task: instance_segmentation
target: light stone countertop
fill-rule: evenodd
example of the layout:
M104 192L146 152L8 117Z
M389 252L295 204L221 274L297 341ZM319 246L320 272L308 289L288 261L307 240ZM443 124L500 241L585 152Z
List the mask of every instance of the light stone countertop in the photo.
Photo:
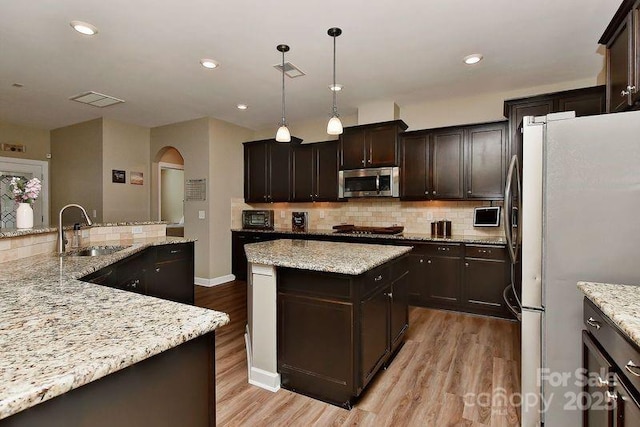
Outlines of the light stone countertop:
M229 322L229 316L224 313L75 280L150 246L187 242L192 240L177 238L161 237L134 241L133 246L112 255L93 257L59 257L55 254L34 256L17 261L0 263L0 420L35 405L212 331Z
M614 324L632 340L636 345L640 347L640 287L629 285L596 283L590 282L578 282L578 287L586 296L590 300L608 317L612 320Z
M351 275L359 275L402 255L411 251L412 246L398 246L354 243L283 239L271 241L247 244L244 246L248 262L269 265L306 270L336 273Z
M281 228L272 230L244 229L237 228L230 230L236 232L269 233L288 235L286 237L297 238L294 236L307 235L330 236L343 236L346 238L360 238L383 239L402 241L418 241L442 243L464 243L471 244L506 245L506 239L503 237L461 235L455 235L446 238L442 237L433 237L429 234L423 233L380 234L361 234L337 233L333 230L326 230L312 229L305 232L295 232L290 229Z
M38 226L26 229L8 228L0 228L0 238L8 238L50 233L58 232L58 226L49 226ZM168 223L165 221L132 221L130 222L102 223L94 223L91 227L101 227L124 226L149 225L166 224ZM73 225L62 227L66 230L73 230Z

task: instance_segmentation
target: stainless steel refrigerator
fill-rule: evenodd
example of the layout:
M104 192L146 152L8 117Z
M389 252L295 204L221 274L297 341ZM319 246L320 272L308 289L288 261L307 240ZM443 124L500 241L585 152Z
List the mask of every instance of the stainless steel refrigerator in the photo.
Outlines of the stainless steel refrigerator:
M522 426L581 426L582 415L574 398L582 391L577 370L582 367L581 340L583 296L575 286L579 280L611 283L640 284L640 260L636 254L640 241L640 111L575 118L573 112L552 114L544 117L525 117L523 124L522 196L519 201L516 172L506 186L509 194L505 194L505 230L515 254L521 256L521 284L515 274L514 283L516 307L521 319L521 346Z

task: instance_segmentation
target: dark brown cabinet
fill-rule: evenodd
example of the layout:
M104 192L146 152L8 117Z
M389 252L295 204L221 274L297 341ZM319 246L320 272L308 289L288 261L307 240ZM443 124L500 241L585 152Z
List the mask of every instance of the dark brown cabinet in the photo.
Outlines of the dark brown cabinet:
M429 200L438 199L459 200L466 199L499 200L503 199L503 189L506 172L506 163L508 152L508 142L506 122L491 123L411 132L403 134L401 138L401 168L400 197L404 200Z
M328 141L320 143L296 145L291 150L292 162L292 189L291 202L324 201L338 201L338 141Z
M504 104L504 116L508 118L509 152L509 158L516 153L520 161L522 167L522 130L524 116L542 116L552 113L567 111L575 111L577 117L584 116L602 114L606 112L606 90L605 85L551 93L516 99L506 100Z
M587 371L583 383L583 398L581 402L583 409L583 427L618 427L623 426L627 427L640 425L640 366L640 348L597 307L585 297L583 308L584 329L582 333L583 368Z
M461 299L461 265L463 252L461 244L437 244L427 243L415 246L411 256L410 264L411 268L409 278L410 282L409 289L410 303L414 305L445 308L454 308L460 305Z
M285 268L278 269L278 369L283 387L298 392L341 406L349 408L382 366L390 363L393 353L401 344L408 325L407 286L408 265L407 257L403 256L359 276L351 276Z
M163 245L147 248L120 261L81 278L82 281L93 283L187 304L194 304L194 244L190 242Z
M397 166L399 162L399 133L407 129L407 125L401 120L393 121L345 128L343 133L340 138L340 170L390 166Z
M290 200L291 170L291 159L290 150L291 144L278 143L273 140L264 140L244 143L244 196L246 202L262 203L269 202L286 202Z
M274 233L238 232L232 232L232 272L237 280L247 280L247 271L248 263L244 249L244 245L248 243L254 243L282 238L284 238L281 235Z
M510 271L510 266L505 248L485 245L465 245L465 253L462 290L463 296L463 302L471 312L508 317L508 310L503 299L503 291L509 281Z
M600 39L599 43L605 45L607 50L606 62L607 66L607 112L616 112L623 111L635 106L640 99L640 0L624 0Z

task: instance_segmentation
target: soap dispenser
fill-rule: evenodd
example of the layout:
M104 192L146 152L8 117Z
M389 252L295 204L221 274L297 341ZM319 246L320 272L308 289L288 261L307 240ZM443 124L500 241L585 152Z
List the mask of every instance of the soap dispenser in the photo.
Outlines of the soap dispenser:
M73 231L71 245L72 248L76 248L80 247L81 243L81 227L79 223L75 223L73 227Z

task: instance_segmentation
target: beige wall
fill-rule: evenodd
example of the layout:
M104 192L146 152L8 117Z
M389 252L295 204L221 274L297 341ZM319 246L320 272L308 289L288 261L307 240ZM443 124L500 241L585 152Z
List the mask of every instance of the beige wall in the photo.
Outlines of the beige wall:
M103 222L136 221L146 221L150 219L150 190L151 186L150 173L150 129L109 119L103 119L103 153L102 157L103 217ZM126 184L112 183L112 169L126 170ZM144 185L133 185L130 180L132 171L143 172Z
M156 156L165 147L175 147L180 153L184 159L184 166L185 180L206 178L209 186L209 118L201 118L194 120L158 127L151 129L150 155L152 160L151 171L152 184L151 201L151 218L155 220L158 216L158 206L159 200L157 192L159 176L158 169L158 162L161 156ZM198 239L195 245L195 277L210 278L209 259L209 219L198 219L198 211L203 210L208 215L208 200L203 202L197 201L185 201L184 218L185 237Z
M103 208L102 153L103 145L102 118L57 129L51 131L51 150L52 158L50 162L51 189L51 221L57 221L57 216L61 207L69 203L77 203L84 207L95 222L103 222L102 212ZM80 216L76 209L65 215L65 223L79 222Z
M231 274L231 222L229 214L232 198L243 198L243 148L242 143L250 139L253 131L220 120L210 119L209 123L210 139L209 174L210 178L209 195L210 249L210 279Z
M159 160L160 161L164 163L169 163L179 165L184 165L184 160L180 153L175 148L171 147L171 148L167 149L165 153L163 154Z
M50 135L49 130L38 129L14 124L0 120L0 143L19 144L24 145L27 150L23 153L18 153L7 151L0 151L0 156L37 160L47 160L46 155L51 152Z

